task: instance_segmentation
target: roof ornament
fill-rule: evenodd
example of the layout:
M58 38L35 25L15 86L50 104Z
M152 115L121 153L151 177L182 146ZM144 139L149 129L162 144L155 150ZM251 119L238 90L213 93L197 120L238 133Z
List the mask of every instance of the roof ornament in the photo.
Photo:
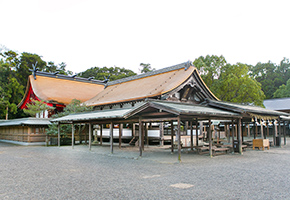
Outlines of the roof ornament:
M70 76L73 78L74 78L79 74L75 73L76 74Z
M39 69L40 68L36 68L38 62L36 60L35 66L33 63L32 65L33 69L29 69L29 71L31 71L35 81L36 79L36 73Z
M192 61L188 60L185 64L185 71L187 71L187 70L191 65L192 67Z
M52 74L56 75L60 72L58 71L57 71Z
M109 82L110 75L107 76L109 77L105 77L104 75L104 81L101 82L105 83L105 89L108 85L108 81Z
M90 81L96 77L89 77L88 80Z

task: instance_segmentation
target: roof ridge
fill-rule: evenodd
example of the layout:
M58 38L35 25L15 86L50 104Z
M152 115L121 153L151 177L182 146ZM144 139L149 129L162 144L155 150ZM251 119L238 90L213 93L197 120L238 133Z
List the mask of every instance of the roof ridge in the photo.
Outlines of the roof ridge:
M185 68L186 71L190 66L194 66L193 65L191 61L187 61L187 62L182 63L168 67L162 68L163 69L156 70L149 72L128 77L121 79L116 80L109 82L108 81L108 86L109 86L121 83L130 81L147 77L160 74L163 73L168 72L179 69Z
M96 84L105 85L105 83L103 81L99 80L84 78L80 77L72 76L61 74L52 73L46 72L38 71L37 70L36 75L41 76L49 77L52 78L56 78L68 80L82 82L91 83Z

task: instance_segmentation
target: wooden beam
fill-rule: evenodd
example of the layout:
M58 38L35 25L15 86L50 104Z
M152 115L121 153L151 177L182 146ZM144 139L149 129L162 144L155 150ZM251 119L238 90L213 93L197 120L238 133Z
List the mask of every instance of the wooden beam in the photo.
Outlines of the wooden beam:
M58 123L58 147L60 147L60 123Z
M171 153L175 152L174 151L174 136L173 138L174 134L174 128L173 121L169 122L171 123Z
M93 124L89 123L89 150L91 150L91 146L92 134L92 125Z
M229 123L226 123L225 126L226 129L225 129L227 137L227 142L230 143L230 134Z
M210 118L208 122L209 126L209 135L208 133L209 137L209 154L211 158L212 156L212 131L211 120Z
M181 123L180 125L181 121L180 123L180 117L178 117L177 122L178 123L177 127L178 131L177 129L178 141L178 161L181 162Z
M256 117L255 119L255 123L254 121L255 129L254 139L256 139L256 138L258 134L257 121Z
M143 121L141 124L142 135L141 139L142 143L142 148L144 152L144 144L145 136L145 132L143 124Z
M269 123L268 119L266 123L267 127L267 137L269 137Z
M110 124L110 146L111 154L113 154L113 125L114 125L112 121Z
M132 135L134 138L135 134L135 123L132 123Z
M140 116L139 121L139 155L141 158L142 154L142 121Z

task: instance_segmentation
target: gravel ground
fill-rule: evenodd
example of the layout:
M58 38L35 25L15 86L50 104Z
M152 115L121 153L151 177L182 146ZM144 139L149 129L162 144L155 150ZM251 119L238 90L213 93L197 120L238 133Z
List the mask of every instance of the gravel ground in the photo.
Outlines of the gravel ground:
M182 163L177 163L177 153L171 154L169 149L152 147L146 148L142 158L138 158L138 148L121 148L114 147L114 154L109 154L110 150L108 146L94 146L90 152L86 145L77 145L74 150L69 146L59 147L46 147L22 146L0 143L0 199L289 199L290 183L289 173L290 169L290 145L263 151L248 149L243 155L235 154L220 155L212 158L206 155L199 155L186 151L182 151Z

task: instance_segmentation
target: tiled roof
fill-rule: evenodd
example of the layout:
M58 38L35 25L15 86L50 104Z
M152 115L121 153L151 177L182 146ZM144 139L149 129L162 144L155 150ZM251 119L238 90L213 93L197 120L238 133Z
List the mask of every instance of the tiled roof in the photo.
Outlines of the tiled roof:
M29 118L21 118L17 119L7 120L0 121L0 127L9 126L19 126L23 125L40 126L46 126L50 124L51 124L49 120L50 119L44 118L35 118L31 117Z
M190 62L186 62L181 64L147 73L118 80L109 83L107 87L101 92L91 99L85 102L86 105L91 106L96 106L127 102L132 101L142 100L147 98L151 98L160 96L174 90L191 77L193 73L198 74L197 70L194 66L190 65ZM205 84L201 80L196 81L199 85L203 90L207 90L205 95L208 95L208 98L217 99L209 90L206 86L200 86Z
M248 105L244 105L235 103L221 101L217 101L207 100L208 104L211 106L224 109L229 110L240 113L250 113L260 115L274 116L278 116L285 115L285 113L271 110L260 107Z
M277 99L270 99L264 100L264 105L267 109L283 111L284 110L290 110L290 98L279 98Z
M22 101L19 105L19 108L24 102L27 97L30 87L37 98L44 101L53 103L68 104L74 99L77 99L83 102L89 100L104 89L104 84L99 81L89 81L85 79L81 78L70 78L67 76L61 75L57 75L53 76L42 72L36 75L36 80L31 74L28 80L28 84L25 95Z

